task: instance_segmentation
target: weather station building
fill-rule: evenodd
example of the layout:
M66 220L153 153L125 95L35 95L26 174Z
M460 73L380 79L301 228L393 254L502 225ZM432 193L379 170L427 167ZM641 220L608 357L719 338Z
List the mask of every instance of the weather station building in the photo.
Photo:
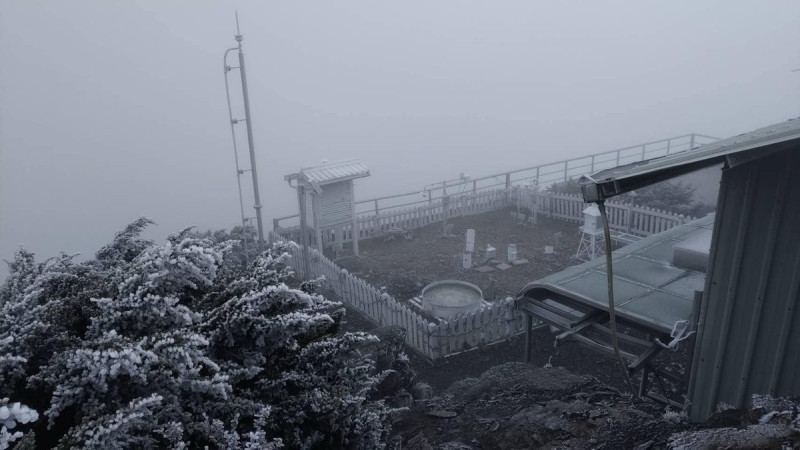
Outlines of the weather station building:
M754 394L800 396L800 209L800 184L794 177L800 173L800 119L793 119L684 152L604 170L581 178L584 201L593 202L605 201L618 195L714 165L723 164L716 214L644 239L613 253L615 304L623 320L653 330L654 336L662 336L683 319L696 327L685 403L692 421L706 420L720 404L745 408ZM563 336L575 334L602 322L607 309L604 259L597 259L551 276L523 288L517 304L530 318L559 324ZM648 357L648 341L639 353L628 358L629 368ZM580 314L569 315L570 305L581 307ZM583 335L590 345L599 340Z

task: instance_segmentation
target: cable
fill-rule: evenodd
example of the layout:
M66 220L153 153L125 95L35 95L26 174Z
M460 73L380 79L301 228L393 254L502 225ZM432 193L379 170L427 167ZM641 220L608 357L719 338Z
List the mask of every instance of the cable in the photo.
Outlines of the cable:
M622 357L620 351L617 336L617 332L613 288L612 250L611 245L611 240L605 206L605 201L602 200L597 203L601 216L604 232L606 251L607 279L609 312L609 323L610 327L612 344L618 360L623 370L627 384L632 394L636 392L630 377L629 370Z

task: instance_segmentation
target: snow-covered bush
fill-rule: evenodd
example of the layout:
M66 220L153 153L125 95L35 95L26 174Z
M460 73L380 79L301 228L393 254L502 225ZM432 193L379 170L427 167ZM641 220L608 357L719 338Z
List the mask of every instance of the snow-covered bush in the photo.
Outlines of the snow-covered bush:
M141 218L122 231L90 261L77 263L68 254L37 263L31 253L19 250L10 264L10 275L0 289L0 397L9 397L0 402L0 450L23 441L26 447L143 448L295 448L381 448L387 440L392 409L370 395L384 376L359 349L374 337L361 334L338 334L343 309L318 294L315 282L298 284L291 270L286 244L275 245L245 266L237 236L218 232L209 237L186 230L170 236L162 246L138 237L151 220Z
M17 429L18 424L22 426L37 421L39 417L38 412L25 405L23 405L18 402L9 405L9 398L4 398L0 400L0 450L4 450L10 447L12 443L23 437L24 433Z

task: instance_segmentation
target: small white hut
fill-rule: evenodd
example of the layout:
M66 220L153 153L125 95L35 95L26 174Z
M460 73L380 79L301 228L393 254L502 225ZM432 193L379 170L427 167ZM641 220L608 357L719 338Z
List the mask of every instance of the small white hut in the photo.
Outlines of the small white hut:
M369 176L369 169L357 160L348 160L321 164L301 169L298 173L286 175L285 179L291 184L294 180L297 186L302 229L303 225L313 228L316 239L316 247L321 251L324 246L331 243L341 250L345 238L346 224L352 224L349 230L352 238L354 255L358 255L358 238L353 180Z

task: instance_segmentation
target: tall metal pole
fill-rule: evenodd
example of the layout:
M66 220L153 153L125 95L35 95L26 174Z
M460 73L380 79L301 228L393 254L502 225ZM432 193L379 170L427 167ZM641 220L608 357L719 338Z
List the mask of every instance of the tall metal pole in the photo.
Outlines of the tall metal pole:
M247 234L247 225L244 211L242 190L241 181L241 177L244 171L240 169L236 136L234 127L237 122L233 119L228 78L228 72L233 69L227 65L227 56L230 51L236 50L236 48L231 48L226 51L224 55L224 71L226 94L229 116L235 161L240 208L242 225L243 241L246 265L249 265L249 252Z
M303 278L307 280L310 279L309 268L309 254L307 228L307 211L305 187L303 180L298 179L297 186L298 201L300 212L300 236L302 255Z
M253 135L248 93L245 69L245 62L242 50L242 42L243 38L239 31L238 16L238 12L236 16L237 26L237 34L234 38L238 43L239 68L241 76L247 134L248 138L249 150L254 193L254 207L256 214L259 242L259 250L263 251L265 247L264 239L260 197L255 157Z

